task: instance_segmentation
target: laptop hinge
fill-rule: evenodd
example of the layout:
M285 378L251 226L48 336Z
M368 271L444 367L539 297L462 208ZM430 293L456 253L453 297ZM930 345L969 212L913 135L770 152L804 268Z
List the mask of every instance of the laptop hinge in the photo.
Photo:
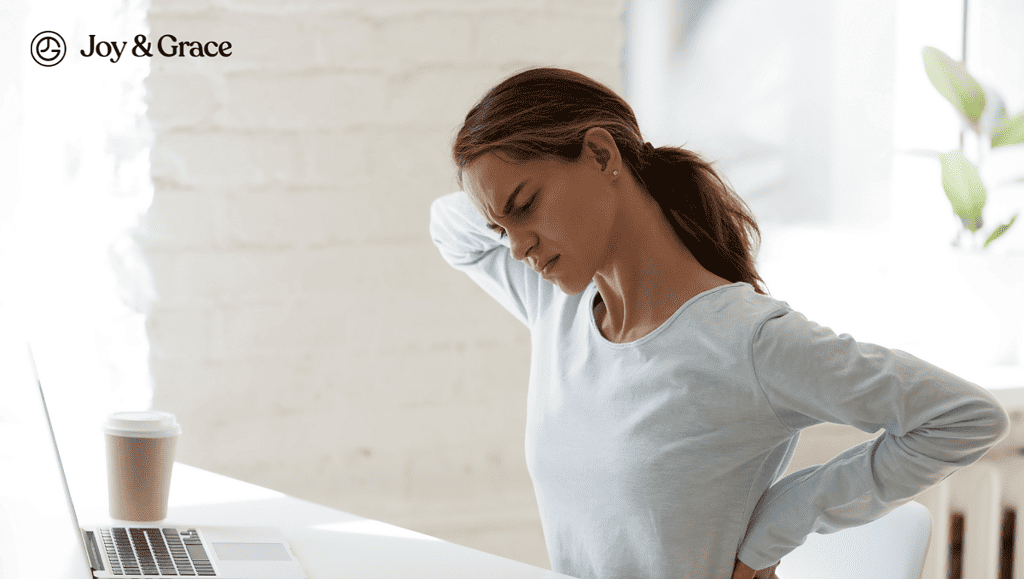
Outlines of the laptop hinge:
M105 568L101 554L93 531L82 531L87 547L87 551L91 565L94 570L103 571Z

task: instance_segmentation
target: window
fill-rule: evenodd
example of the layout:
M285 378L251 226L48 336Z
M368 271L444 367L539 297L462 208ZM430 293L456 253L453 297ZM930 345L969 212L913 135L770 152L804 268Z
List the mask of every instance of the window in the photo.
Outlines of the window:
M908 120L907 113L919 112L917 91L934 88L901 86L901 80L923 78L919 43L957 48L961 39L962 1L876 0L857 2L798 0L763 2L748 0L640 0L628 2L624 91L652 143L685 145L718 162L725 176L752 208L759 221L767 224L872 227L887 223L892 211L890 196L894 149L913 147L909 134L929 143L950 138L950 126L917 116Z
M146 32L145 9L137 4L114 3L105 8L66 0L37 1L13 0L0 7L0 70L0 94L3 106L0 116L0 256L0 304L7 332L18 333L33 343L40 374L55 407L73 408L78 427L86 421L98 423L109 410L147 408L152 397L144 316L151 296L146 268L126 233L149 204L152 193L143 80L148 73L148 59L124 59L115 65L79 57L74 53L86 47L91 33L125 40ZM66 57L55 67L42 67L30 58L30 43L38 33L49 30L60 33L67 45Z

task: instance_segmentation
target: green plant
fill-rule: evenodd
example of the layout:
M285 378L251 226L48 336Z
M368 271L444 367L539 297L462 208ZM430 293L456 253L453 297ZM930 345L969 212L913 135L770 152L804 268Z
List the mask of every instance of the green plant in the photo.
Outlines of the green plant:
M1024 110L1013 116L1008 115L1003 101L995 91L985 88L968 73L964 64L951 58L940 50L932 47L924 47L923 54L925 70L929 79L942 96L952 104L967 127L978 136L977 165L968 159L962 148L938 155L942 168L942 182L946 195L963 226L953 243L958 245L962 233L966 231L976 238L984 226L983 213L987 198L987 189L981 178L979 167L984 160L987 146L993 148L1024 144ZM983 247L987 247L1009 229L1017 218L1016 213L1008 222L999 225L988 232Z

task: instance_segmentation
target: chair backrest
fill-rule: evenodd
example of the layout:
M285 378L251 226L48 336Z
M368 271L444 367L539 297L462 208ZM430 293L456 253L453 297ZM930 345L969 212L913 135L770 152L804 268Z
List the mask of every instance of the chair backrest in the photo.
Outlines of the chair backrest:
M833 579L920 579L930 537L931 517L929 509L912 500L870 523L828 534L811 533L803 544L784 557L775 571L780 579L806 579L826 577Z

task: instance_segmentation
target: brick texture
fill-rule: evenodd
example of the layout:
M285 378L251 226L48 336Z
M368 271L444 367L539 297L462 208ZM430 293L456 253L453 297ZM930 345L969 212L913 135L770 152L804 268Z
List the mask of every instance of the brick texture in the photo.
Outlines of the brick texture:
M522 450L530 340L527 330L463 275L447 267L428 238L429 203L456 188L449 146L469 107L492 85L523 66L550 65L574 68L618 89L624 1L470 0L300 0L285 4L263 0L152 0L149 18L152 38L171 33L179 40L231 41L232 56L154 58L146 87L155 139L150 163L156 194L139 232L160 296L147 322L156 392L154 407L175 412L185 428L178 459L364 516L373 517L537 565L549 566Z

